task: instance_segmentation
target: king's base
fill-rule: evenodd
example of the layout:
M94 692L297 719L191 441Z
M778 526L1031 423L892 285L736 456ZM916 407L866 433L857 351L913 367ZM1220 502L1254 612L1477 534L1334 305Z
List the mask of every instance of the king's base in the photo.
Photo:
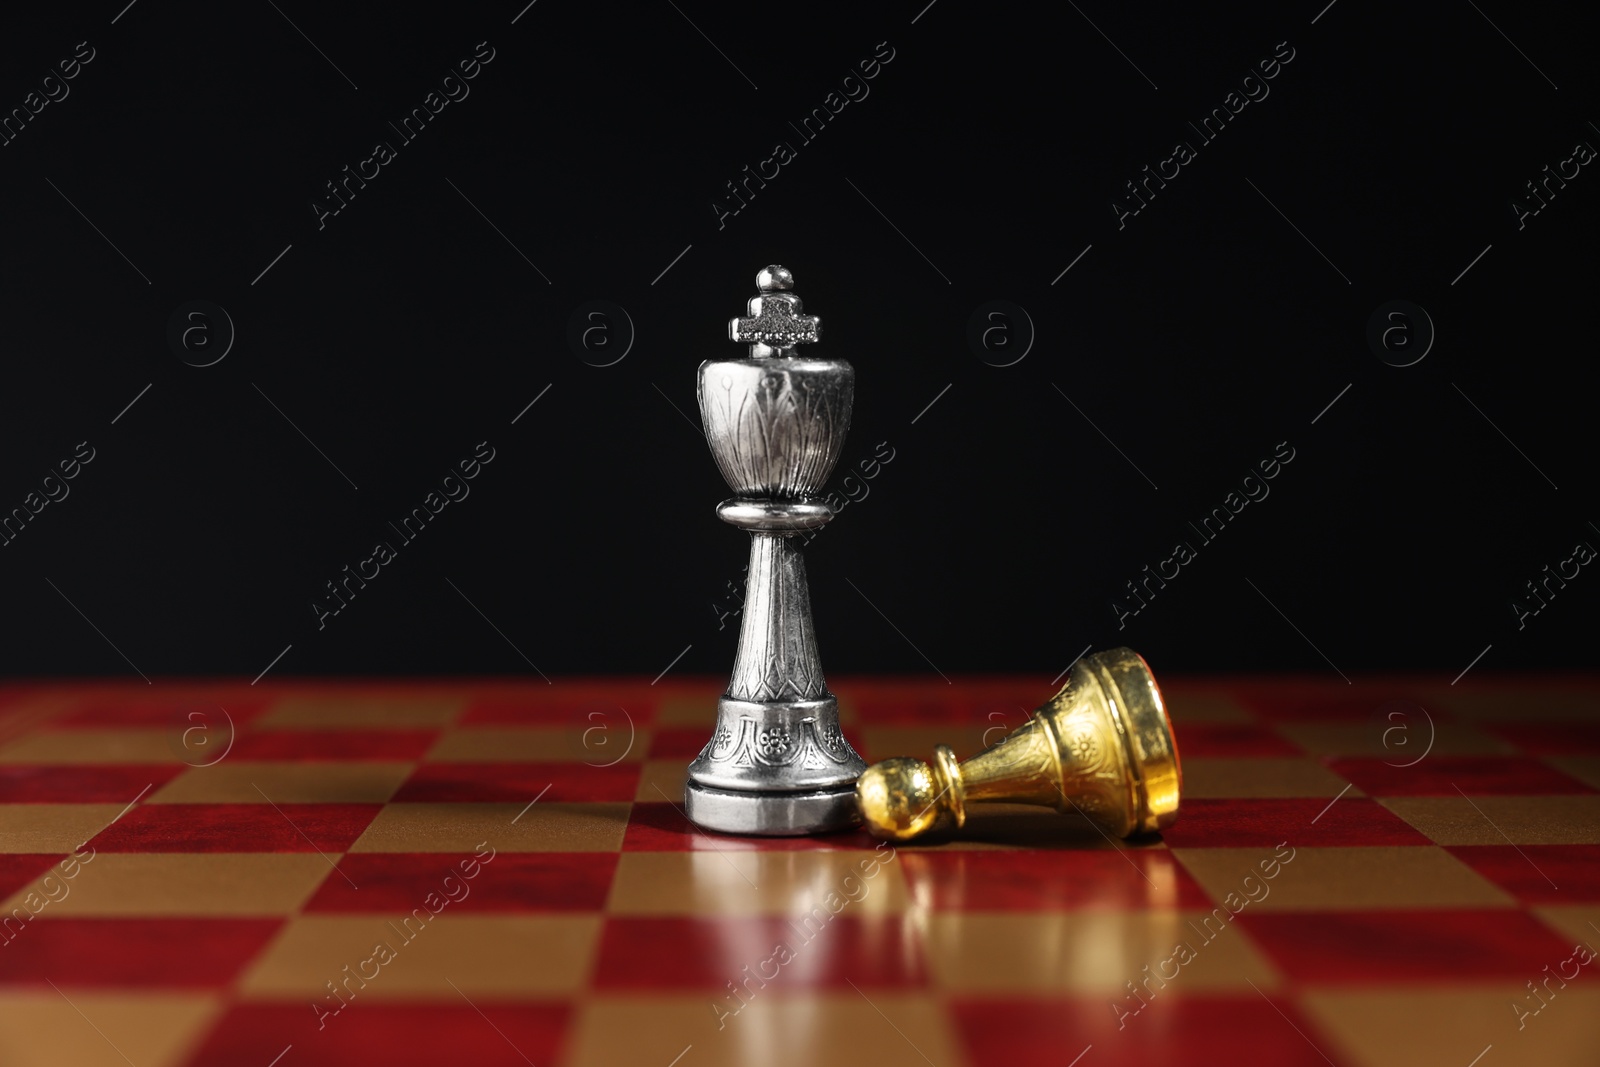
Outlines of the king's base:
M693 822L704 829L735 835L796 836L836 832L856 828L860 822L853 785L835 789L797 793L714 790L691 780L685 788L686 813Z

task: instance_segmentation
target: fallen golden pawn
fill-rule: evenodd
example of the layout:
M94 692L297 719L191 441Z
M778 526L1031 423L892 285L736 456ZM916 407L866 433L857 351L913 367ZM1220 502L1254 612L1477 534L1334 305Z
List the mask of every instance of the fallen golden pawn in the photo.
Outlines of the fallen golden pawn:
M1082 814L1108 833L1123 837L1165 829L1177 819L1182 782L1178 753L1160 691L1144 659L1128 648L1119 648L1080 658L1062 690L1032 714L1028 723L989 748L959 764L949 746L936 746L933 764L898 756L870 766L858 779L855 795L865 828L878 838L907 841L931 831L963 827L969 802L986 800L1045 805Z

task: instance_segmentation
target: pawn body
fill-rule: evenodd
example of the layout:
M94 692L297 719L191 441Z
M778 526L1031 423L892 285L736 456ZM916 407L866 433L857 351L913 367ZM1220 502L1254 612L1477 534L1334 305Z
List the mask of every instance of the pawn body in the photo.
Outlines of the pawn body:
M857 801L865 827L876 837L905 841L936 829L960 828L965 822L967 803L986 800L1045 805L1066 813L1078 812L1118 838L1161 830L1176 821L1181 790L1181 770L1170 724L1159 689L1144 660L1130 649L1120 648L1080 658L1063 690L1033 713L1028 723L995 745L959 764L949 746L937 746L933 764L906 758L889 759L867 768L856 784Z

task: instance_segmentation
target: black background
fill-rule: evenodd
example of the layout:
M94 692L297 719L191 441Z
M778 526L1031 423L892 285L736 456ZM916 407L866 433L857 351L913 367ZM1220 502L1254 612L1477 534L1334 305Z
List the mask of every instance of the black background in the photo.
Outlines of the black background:
M0 46L0 106L9 111L84 40L96 56L0 155L5 389L0 399L0 509L16 508L82 440L96 457L0 554L7 674L255 675L289 645L273 673L636 673L725 671L736 633L713 606L739 578L747 540L712 513L727 493L698 430L693 388L699 360L741 354L724 336L764 263L783 262L828 333L816 352L853 361L859 390L841 476L885 442L894 456L807 550L822 658L832 672L1060 671L1086 646L1133 645L1162 670L1427 670L1452 678L1488 648L1476 671L1591 666L1596 578L1586 569L1519 630L1511 599L1584 540L1600 546L1591 442L1595 227L1600 181L1589 165L1519 230L1512 199L1581 141L1600 146L1590 34L1575 12L1468 4L1079 5L737 5L694 2L314 6L111 0L11 22ZM320 629L311 603L485 439L497 458L395 561ZM1425 307L1438 337L1420 364L1390 367L1366 343L1368 316L1396 298ZM573 309L594 298L624 306L638 336L615 366L586 365L565 339ZM225 307L238 336L221 363L193 368L167 345L168 319L191 299ZM1038 336L1020 363L992 367L966 341L974 309L997 298L1025 307ZM1211 545L1188 529L1284 440L1296 457ZM1211 145L1189 130L1283 41L1295 56ZM495 57L411 144L389 130L484 40ZM882 43L894 57L809 145L790 130ZM1199 555L1120 630L1112 598L1185 539ZM311 202L383 139L398 157L320 229ZM1111 202L1184 139L1199 156L1120 229ZM720 228L712 202L781 140L798 156Z

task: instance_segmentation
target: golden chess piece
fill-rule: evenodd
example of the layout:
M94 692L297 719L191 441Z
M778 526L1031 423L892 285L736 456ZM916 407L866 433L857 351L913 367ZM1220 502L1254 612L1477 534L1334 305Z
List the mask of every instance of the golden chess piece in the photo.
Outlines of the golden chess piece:
M1108 833L1123 837L1165 829L1177 819L1182 782L1178 754L1161 694L1145 660L1130 649L1119 648L1080 658L1062 690L1033 713L1028 723L959 765L951 748L937 745L933 765L909 758L891 758L867 768L856 784L857 803L866 829L876 837L904 841L937 829L961 828L966 820L968 802L984 800L1046 805L1065 813L1079 812Z

